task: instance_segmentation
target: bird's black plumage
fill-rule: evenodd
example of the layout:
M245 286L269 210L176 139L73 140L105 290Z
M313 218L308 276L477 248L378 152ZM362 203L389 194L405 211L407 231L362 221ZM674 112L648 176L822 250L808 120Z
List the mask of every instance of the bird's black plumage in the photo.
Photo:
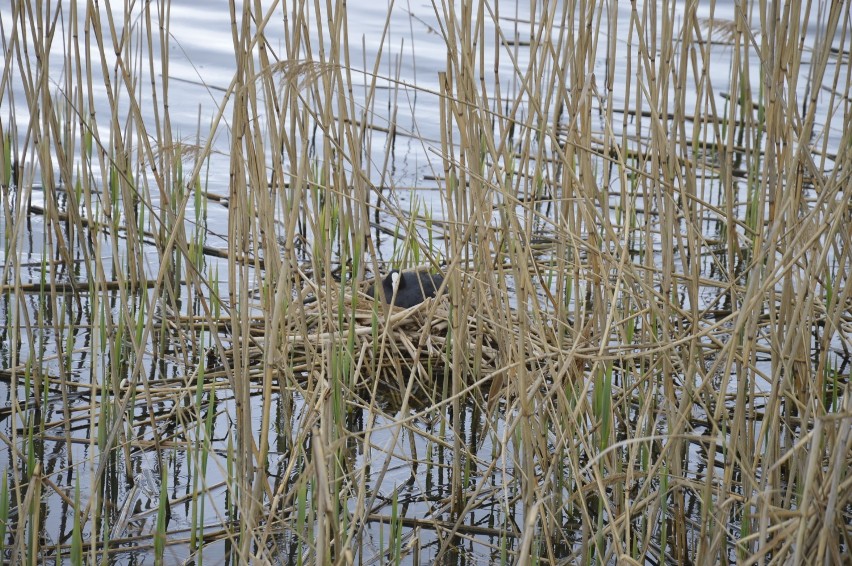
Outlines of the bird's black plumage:
M382 281L382 286L386 302L390 303L394 294L394 278L398 277L398 287L393 303L397 307L408 308L420 304L427 298L434 297L443 282L443 276L420 271L409 271L401 272L393 269ZM368 290L368 294L375 296L376 289L372 285Z

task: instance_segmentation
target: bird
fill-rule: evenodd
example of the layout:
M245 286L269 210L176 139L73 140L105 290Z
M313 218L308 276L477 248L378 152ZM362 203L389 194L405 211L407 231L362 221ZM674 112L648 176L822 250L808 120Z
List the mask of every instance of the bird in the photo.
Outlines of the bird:
M432 274L422 271L409 271L401 272L395 269L390 272L382 281L382 286L385 298L385 302L390 303L393 299L393 305L398 307L409 308L420 304L428 298L435 297L444 280L444 276L437 274ZM368 290L368 294L375 297L376 290L372 284ZM394 297L394 289L396 285L397 289Z

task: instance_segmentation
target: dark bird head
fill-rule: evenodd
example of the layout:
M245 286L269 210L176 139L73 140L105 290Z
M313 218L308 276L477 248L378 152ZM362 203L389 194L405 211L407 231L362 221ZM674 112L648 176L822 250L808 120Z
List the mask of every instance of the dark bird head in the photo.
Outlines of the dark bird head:
M392 299L395 306L406 308L418 305L428 298L434 297L443 282L443 276L435 275L420 271L411 271L401 272L393 269L382 281L382 287L386 302L390 303ZM375 290L372 286L367 292L374 296ZM397 291L394 296L394 287Z

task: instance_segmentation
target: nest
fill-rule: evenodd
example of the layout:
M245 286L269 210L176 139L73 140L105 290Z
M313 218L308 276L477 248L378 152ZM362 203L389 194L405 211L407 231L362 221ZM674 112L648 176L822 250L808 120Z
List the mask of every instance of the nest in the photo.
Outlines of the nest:
M405 309L383 304L364 294L354 299L348 292L341 295L335 288L333 296L319 296L317 300L288 307L286 320L277 340L275 364L280 371L314 373L321 368L326 372L342 370L350 385L356 388L373 388L377 381L384 389L403 390L413 377L420 388L434 390L439 387L450 366L450 307L447 295L427 299L418 305ZM452 347L459 348L458 336L468 337L468 342L461 347L468 356L469 367L477 367L481 373L496 369L498 361L497 336L493 335L494 326L469 318L463 321L464 331L458 333Z

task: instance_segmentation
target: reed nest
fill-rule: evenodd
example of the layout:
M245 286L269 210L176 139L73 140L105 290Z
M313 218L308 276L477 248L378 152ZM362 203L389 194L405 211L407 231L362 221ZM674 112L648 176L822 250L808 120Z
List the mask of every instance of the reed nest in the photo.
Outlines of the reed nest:
M340 385L347 390L347 399L357 405L375 400L390 415L407 405L419 411L442 406L453 396L465 392L474 396L490 413L504 400L520 395L540 398L552 384L568 379L576 382L589 372L588 360L600 347L593 344L595 332L589 320L558 325L552 321L534 332L521 319L535 314L510 308L496 309L504 303L493 288L476 299L470 289L476 276L459 272L459 288L465 291L465 309L454 308L449 287L437 296L407 309L386 304L368 294L369 282L360 284L353 296L352 285L335 281L320 285L310 281L291 295L296 299L282 309L287 319L270 325L258 318L252 329L250 359L254 362L247 373L255 383L265 376L263 360L269 360L280 385L300 383L306 393ZM228 363L236 363L234 348L227 351ZM521 388L516 377L521 370L527 375Z
M436 377L443 376L447 368L450 330L453 326L450 298L446 292L410 308L387 305L363 293L354 298L350 291L335 286L330 294L303 305L305 325L296 330L291 327L278 347L276 365L280 368L315 367L318 356L325 359L343 346L351 358L359 384L370 386L376 380L394 386L399 382L398 376L413 377L424 386L431 385ZM478 367L480 375L496 372L501 362L498 349L497 325L485 318L465 316L455 324L464 326L463 334L469 338L465 348L469 367ZM336 306L331 312L328 305Z

